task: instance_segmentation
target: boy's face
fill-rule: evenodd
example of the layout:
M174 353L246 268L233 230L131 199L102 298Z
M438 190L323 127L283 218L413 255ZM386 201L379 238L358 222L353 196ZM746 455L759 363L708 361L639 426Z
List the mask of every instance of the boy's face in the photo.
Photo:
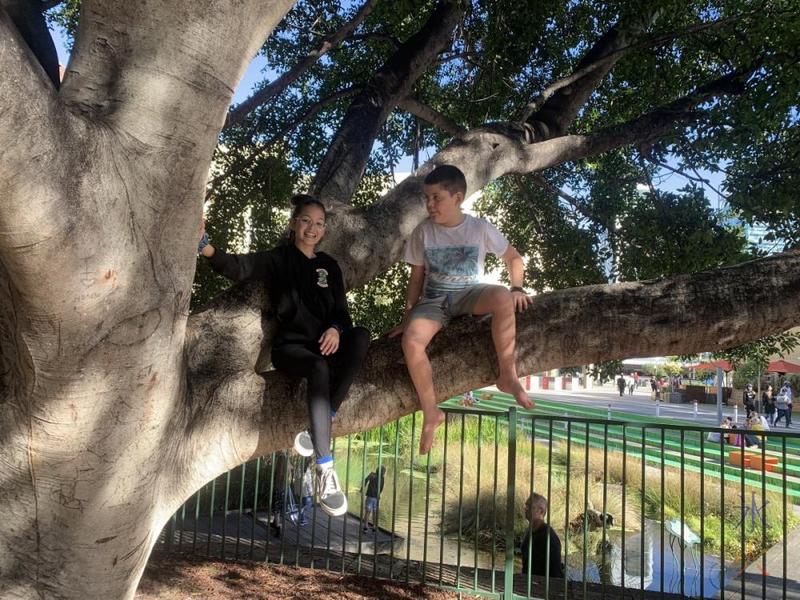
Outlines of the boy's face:
M452 194L440 184L427 184L423 186L426 199L426 208L432 221L438 224L448 227L452 227L460 224L463 220L463 214L461 210L461 205L464 199L463 193L459 192Z

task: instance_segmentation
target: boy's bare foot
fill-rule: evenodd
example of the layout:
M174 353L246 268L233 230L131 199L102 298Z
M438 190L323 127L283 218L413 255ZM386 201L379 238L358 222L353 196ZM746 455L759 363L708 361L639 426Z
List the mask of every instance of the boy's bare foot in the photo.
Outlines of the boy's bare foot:
M517 403L522 407L529 410L535 409L535 404L527 394L517 378L512 378L509 380L504 380L498 379L496 382L496 387L501 391L513 395Z
M439 425L444 422L446 415L442 410L437 408L435 414L429 417L428 415L423 414L423 423L422 432L420 437L419 450L419 455L424 455L429 452L433 444L435 432Z

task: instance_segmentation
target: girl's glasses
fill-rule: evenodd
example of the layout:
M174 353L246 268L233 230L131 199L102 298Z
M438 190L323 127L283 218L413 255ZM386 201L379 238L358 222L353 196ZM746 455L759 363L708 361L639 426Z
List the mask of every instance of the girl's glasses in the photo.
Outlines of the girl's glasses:
M305 227L309 227L314 226L320 229L324 229L327 224L323 221L315 221L307 216L296 218L296 220Z

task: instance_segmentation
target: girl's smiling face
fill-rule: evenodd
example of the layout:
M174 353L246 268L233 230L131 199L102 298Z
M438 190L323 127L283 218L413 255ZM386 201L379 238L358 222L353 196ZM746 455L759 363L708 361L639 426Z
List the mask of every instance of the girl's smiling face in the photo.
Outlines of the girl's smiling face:
M315 246L320 242L324 235L325 231L325 212L319 207L311 204L302 208L297 217L293 218L290 226L294 233L294 242L297 247L307 255L313 254Z

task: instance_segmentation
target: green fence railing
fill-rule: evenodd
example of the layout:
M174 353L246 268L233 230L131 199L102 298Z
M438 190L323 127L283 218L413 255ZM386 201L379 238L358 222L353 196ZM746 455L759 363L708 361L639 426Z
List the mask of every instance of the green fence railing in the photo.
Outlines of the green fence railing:
M466 407L447 405L447 418L430 453L420 457L417 451L421 419L415 414L374 430L337 439L334 445L335 464L351 510L344 517L328 517L311 498L305 508L299 483L307 463L289 450L258 458L206 484L172 517L159 543L163 549L227 558L258 560L432 585L493 598L617 598L634 589L640 598L792 598L800 570L800 547L795 500L800 494L800 441L792 432L772 431L751 440L760 444L750 449L727 444L724 430L676 423L551 414L541 408L534 413L485 403ZM536 492L550 502L546 519L558 538L527 533L526 500ZM376 512L364 521L365 479L385 468L384 487ZM563 563L566 577L553 576ZM719 434L719 441L709 441L709 433ZM523 571L523 555L531 557Z

